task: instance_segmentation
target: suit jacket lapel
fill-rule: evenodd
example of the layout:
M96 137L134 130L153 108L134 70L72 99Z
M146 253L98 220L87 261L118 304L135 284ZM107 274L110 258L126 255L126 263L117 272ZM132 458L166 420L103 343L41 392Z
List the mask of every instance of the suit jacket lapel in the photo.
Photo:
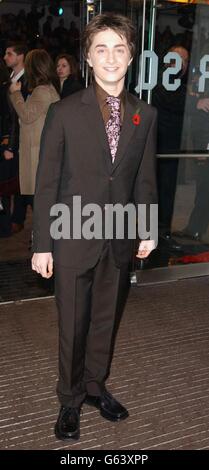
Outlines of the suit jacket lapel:
M116 171L114 170L119 166L125 155L126 149L128 145L130 140L134 133L137 127L133 124L132 120L133 116L136 111L136 102L134 97L133 97L128 93L126 93L126 99L124 116L120 137L117 152L115 158L114 164L112 166L112 171Z
M113 166L111 161L111 157L108 140L106 134L105 127L102 115L96 97L93 86L91 84L88 88L83 91L82 102L87 105L84 109L84 116L86 123L90 130L90 136L92 139L96 137L98 138L100 147L103 150L100 153L103 163L105 162L106 168L109 174L111 174L113 170Z

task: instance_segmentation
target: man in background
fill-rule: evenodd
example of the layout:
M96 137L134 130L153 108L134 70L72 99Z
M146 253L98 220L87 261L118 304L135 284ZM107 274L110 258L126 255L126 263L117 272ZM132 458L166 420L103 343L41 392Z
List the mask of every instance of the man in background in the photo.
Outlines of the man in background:
M24 69L24 60L27 52L27 48L24 44L15 42L10 42L7 47L4 58L6 64L12 71L10 76L11 82L21 82L21 91L24 99L26 100L28 93L27 85L25 80ZM14 204L13 211L11 217L11 234L17 233L23 229L26 216L27 206L34 204L31 196L15 194L14 199ZM14 158L18 160L19 140L19 120L16 112L13 108L13 122L11 135L9 141L8 149L4 153L4 157L8 160Z

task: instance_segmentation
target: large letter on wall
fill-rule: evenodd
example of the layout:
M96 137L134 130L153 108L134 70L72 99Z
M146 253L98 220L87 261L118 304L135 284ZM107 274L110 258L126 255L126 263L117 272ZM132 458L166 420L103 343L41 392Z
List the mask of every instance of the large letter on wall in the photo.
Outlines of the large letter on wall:
M200 61L200 71L202 75L200 76L199 83L198 91L200 92L204 92L205 90L205 79L208 78L209 78L209 69L208 71L206 70L207 64L209 61L209 54L208 56L207 54L203 56Z
M175 66L167 67L163 74L162 79L162 83L166 90L171 91L176 91L179 87L182 81L178 78L174 80L174 83L170 83L169 80L170 75L175 75L181 70L182 64L182 59L178 53L174 52L169 52L165 55L164 59L164 63L170 63L174 58L175 62Z
M143 64L142 85L142 89L145 90L151 90L157 85L158 65L158 57L154 51L144 51L143 58ZM149 66L148 81L146 81L146 72L147 60L149 60Z

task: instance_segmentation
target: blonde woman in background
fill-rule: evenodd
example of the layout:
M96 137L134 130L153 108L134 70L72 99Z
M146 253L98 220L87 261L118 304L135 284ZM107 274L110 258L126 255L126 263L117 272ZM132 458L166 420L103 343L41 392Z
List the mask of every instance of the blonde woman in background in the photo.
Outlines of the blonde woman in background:
M49 55L45 50L39 49L34 49L27 54L25 61L25 74L30 94L25 102L21 93L21 82L12 83L10 87L10 95L11 101L19 117L20 125L19 169L20 185L21 194L28 195L33 195L35 190L35 181L39 157L39 153L41 136L42 131L49 106L60 99L59 94L59 84L53 62Z

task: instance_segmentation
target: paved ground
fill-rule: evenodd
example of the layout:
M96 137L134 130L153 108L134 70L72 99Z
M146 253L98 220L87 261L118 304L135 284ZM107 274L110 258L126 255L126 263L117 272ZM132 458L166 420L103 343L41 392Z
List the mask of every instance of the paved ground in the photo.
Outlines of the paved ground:
M30 208L28 208L26 221L25 223L24 230L10 237L4 238L0 238L0 262L9 261L20 259L26 259L31 257L31 252L29 248L30 244L31 235L32 227L32 212Z
M133 449L209 449L209 305L208 301L209 285L209 278L205 277L157 286L132 288L119 333L108 387L129 410L130 416L125 422L113 424L101 418L98 411L84 405L81 420L81 440L76 443L63 443L55 439L53 429L59 407L55 392L57 373L57 325L54 299L48 299L19 302L7 305L0 305L0 377L0 449L34 449L102 449L106 450Z

